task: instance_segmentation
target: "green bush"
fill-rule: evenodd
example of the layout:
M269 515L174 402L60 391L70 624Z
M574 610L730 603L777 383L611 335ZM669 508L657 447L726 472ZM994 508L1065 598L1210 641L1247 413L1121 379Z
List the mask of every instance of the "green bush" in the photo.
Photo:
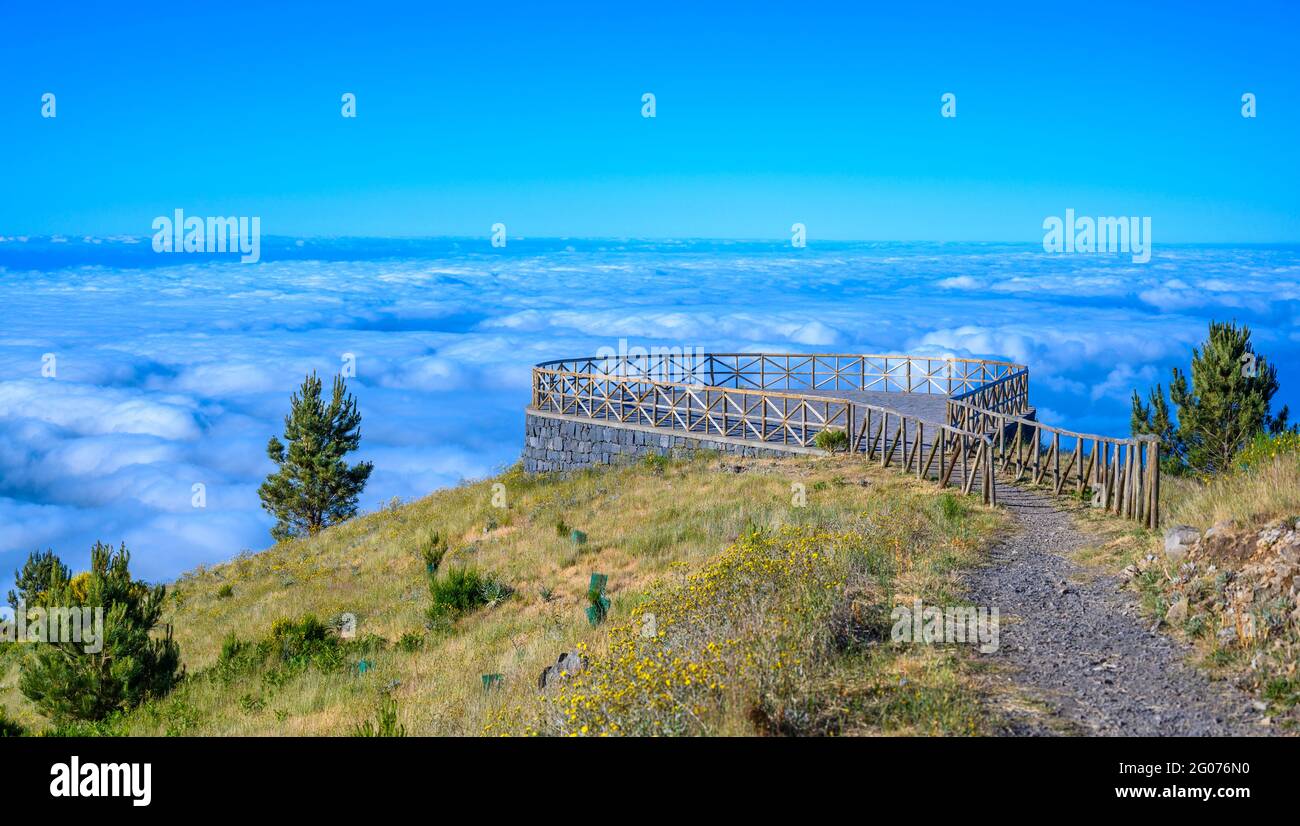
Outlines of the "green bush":
M25 730L18 722L8 719L6 708L0 705L0 737L20 737L26 734Z
M216 597L219 599L227 599L233 596L233 586L229 583L225 583L219 587L216 593Z
M460 615L486 604L482 591L485 579L474 567L451 568L443 577L430 577L429 585L432 601L430 613Z
M508 597L513 591L509 586L492 576L483 574L470 566L449 569L444 576L430 576L429 581L431 604L427 614L432 625L438 625L466 614L478 608L496 603Z
M398 649L407 653L413 653L423 649L425 642L425 638L422 633L414 632L405 632L399 639L397 645Z
M222 648L211 674L221 682L228 684L240 675L248 671L262 659L254 645L240 640L231 632L223 640Z
M339 637L332 633L332 628L309 613L298 620L282 619L273 623L269 637L261 643L261 654L269 655L293 669L315 666L326 671L332 670L342 665L343 661Z
M655 453L644 455L642 462L644 467L649 471L657 475L663 474L671 464L671 460L668 456Z
M833 429L820 431L815 438L814 442L817 447L831 453L848 449L849 443L849 438L847 432L843 430Z
M447 544L440 534L435 532L421 548L420 554L429 575L435 574L439 568L447 552Z
M91 551L90 571L68 580L58 568L37 603L43 607L103 609L101 649L88 652L86 641L46 642L35 646L23 659L18 688L53 722L102 720L114 712L135 707L150 698L165 696L183 676L178 644L173 640L170 625L159 626L166 596L165 588L134 580L129 573L129 553L123 545L118 551L97 542Z
M1290 431L1272 435L1261 432L1255 435L1236 456L1237 466L1242 470L1249 470L1263 465L1267 465L1280 458L1288 458L1292 460L1300 460L1300 433Z
M405 727L397 722L397 705L391 698L385 698L379 708L377 722L368 721L353 727L352 735L358 737L406 737Z
M256 642L241 641L232 634L226 636L216 663L207 674L212 679L229 684L250 673L262 670L262 682L269 688L277 688L290 680L295 675L309 668L325 672L337 671L347 664L349 656L382 648L386 641L372 634L353 640L342 640L330 625L309 614L297 619L281 619L274 622L267 636Z

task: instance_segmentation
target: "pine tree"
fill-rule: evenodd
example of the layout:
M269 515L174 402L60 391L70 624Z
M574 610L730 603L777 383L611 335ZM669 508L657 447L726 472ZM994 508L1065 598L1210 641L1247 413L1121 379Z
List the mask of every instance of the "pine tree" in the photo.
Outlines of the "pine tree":
M269 475L258 491L263 507L278 519L271 536L278 541L294 537L314 535L324 528L352 517L356 513L358 496L363 489L373 468L372 462L363 462L350 466L344 460L344 456L358 447L360 442L360 417L355 400L347 391L343 377L335 376L332 399L327 407L322 398L322 382L314 372L305 378L299 392L291 398L291 412L286 416L284 435L288 447L273 435L266 451L279 470Z
M1176 416L1172 418L1160 384L1149 393L1149 404L1143 404L1137 392L1133 391L1131 423L1134 434L1155 434L1161 438L1161 449L1178 467L1204 473L1220 472L1230 468L1238 451L1260 431L1280 432L1286 429L1288 414L1286 406L1275 416L1270 411L1271 400L1278 390L1276 368L1254 352L1249 328L1229 322L1211 322L1207 340L1192 353L1191 379L1175 366L1169 392Z
M7 599L11 608L17 610L21 603L36 604L41 594L49 588L54 581L69 579L70 574L69 570L50 549L42 553L38 551L31 554L20 571L15 571L15 590L9 590Z
M183 675L178 644L173 640L170 626L163 626L161 634L154 635L162 614L166 594L164 585L152 586L132 578L129 571L130 554L124 545L118 550L97 542L92 549L89 574L70 579L60 572L38 598L35 607L60 609L83 608L102 609L100 651L82 634L81 641L47 641L31 647L22 662L18 684L21 692L55 722L101 720L116 711L132 708L150 698L165 695ZM60 562L55 571L68 571Z

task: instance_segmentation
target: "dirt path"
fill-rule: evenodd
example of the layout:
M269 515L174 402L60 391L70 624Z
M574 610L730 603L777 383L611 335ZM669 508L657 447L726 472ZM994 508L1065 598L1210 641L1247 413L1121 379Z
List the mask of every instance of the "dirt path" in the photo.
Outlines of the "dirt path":
M1072 518L1046 497L1008 485L999 489L1001 500L1019 524L1016 533L995 546L991 563L975 570L969 578L972 603L1000 609L1000 650L991 656L999 695L1006 701L996 710L1010 721L1005 733L1016 735L1071 733L1113 735L1260 735L1276 733L1243 692L1224 682L1213 682L1187 662L1188 648L1162 632L1153 632L1140 613L1133 591L1119 589L1120 580L1084 569L1063 556L1090 543L1091 537L1074 526Z

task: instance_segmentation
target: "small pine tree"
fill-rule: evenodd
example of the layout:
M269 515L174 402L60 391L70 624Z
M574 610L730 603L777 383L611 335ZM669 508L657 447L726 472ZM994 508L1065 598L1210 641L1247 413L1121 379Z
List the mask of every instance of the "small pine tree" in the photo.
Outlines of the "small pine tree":
M132 579L129 570L129 553L124 545L118 550L97 542L91 551L91 566L87 576L70 579L60 574L37 600L39 608L103 608L101 650L88 652L84 633L82 641L48 641L30 647L22 662L18 684L22 693L56 723L102 720L114 712L131 708L150 698L165 695L183 675L178 644L173 640L170 626L164 625L161 634L155 636L165 602L165 588ZM68 570L60 564L57 571Z
M350 466L344 460L344 455L358 448L360 441L360 415L354 398L348 393L342 376L335 376L332 399L327 406L322 398L322 382L314 372L305 378L299 392L291 398L291 412L286 416L284 436L288 447L273 435L266 451L279 470L269 475L258 491L263 507L278 520L271 534L278 541L294 537L314 535L324 528L352 517L356 513L358 496L363 489L373 468L372 462L363 462Z
M38 604L41 595L55 582L69 579L70 571L50 549L44 552L32 552L20 571L15 571L15 590L10 590L7 597L8 603L16 612L20 604Z
M1276 368L1252 349L1250 328L1229 323L1212 322L1204 345L1192 351L1191 379L1175 366L1168 395L1176 412L1172 418L1160 384L1150 391L1148 403L1144 404L1136 390L1133 394L1131 422L1134 435L1153 434L1160 437L1161 448L1172 468L1207 473L1220 472L1230 468L1236 453L1260 431L1281 432L1287 428L1288 409L1284 407L1274 416L1270 411L1271 400L1278 390Z

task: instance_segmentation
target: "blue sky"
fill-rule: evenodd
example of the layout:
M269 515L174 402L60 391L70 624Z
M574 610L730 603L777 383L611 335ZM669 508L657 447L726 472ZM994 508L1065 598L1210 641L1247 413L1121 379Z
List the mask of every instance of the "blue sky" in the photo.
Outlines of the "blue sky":
M479 236L502 220L513 236L783 238L795 220L807 224L810 239L1031 241L1042 237L1042 219L1070 207L1090 215L1152 215L1156 243L1300 241L1300 167L1292 157L1300 132L1300 52L1295 4L1257 3L925 4L567 4L317 3L295 9L280 4L6 3L0 43L0 234L147 234L152 218L182 206L192 214L259 215L266 235ZM339 116L344 91L358 95L358 118ZM940 118L940 95L957 94L957 118ZM1258 118L1240 117L1242 93L1257 94ZM44 92L57 95L57 118L38 117ZM657 95L657 118L640 117L643 92Z

